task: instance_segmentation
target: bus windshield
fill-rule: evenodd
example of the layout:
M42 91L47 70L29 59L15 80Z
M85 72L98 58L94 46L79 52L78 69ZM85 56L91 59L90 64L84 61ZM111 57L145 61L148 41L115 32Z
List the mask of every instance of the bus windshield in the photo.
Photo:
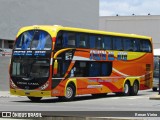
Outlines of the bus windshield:
M12 67L12 70L11 75L14 76L28 78L33 78L48 77L49 75L49 60L44 59L44 60L28 59L14 59Z
M18 37L16 42L15 47L14 49L19 50L51 50L52 44L51 36L46 32L41 30L31 30L24 32Z

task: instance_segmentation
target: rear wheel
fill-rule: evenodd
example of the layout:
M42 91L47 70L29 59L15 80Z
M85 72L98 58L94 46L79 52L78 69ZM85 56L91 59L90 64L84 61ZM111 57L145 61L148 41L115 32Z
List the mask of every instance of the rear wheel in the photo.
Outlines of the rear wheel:
M43 98L41 97L30 97L28 96L29 99L34 102L38 102Z
M128 96L130 93L130 86L129 82L125 82L124 87L123 95L126 96Z
M139 88L139 84L136 80L133 84L133 86L131 88L131 95L137 95Z
M117 92L116 95L119 96L128 96L130 93L130 85L128 81L126 82L125 82L123 90L123 92Z

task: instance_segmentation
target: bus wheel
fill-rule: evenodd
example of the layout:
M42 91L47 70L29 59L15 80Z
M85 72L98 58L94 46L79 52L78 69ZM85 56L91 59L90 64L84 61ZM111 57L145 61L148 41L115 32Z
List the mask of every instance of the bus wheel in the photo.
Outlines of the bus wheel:
M137 95L139 88L139 84L136 80L133 84L133 86L131 88L131 95Z
M128 96L130 93L130 86L129 82L125 82L124 87L123 95L126 96Z
M74 99L75 95L75 89L74 85L70 84L69 84L66 89L65 94L65 96L61 97L58 98L61 100L70 101Z
M43 98L41 97L30 97L28 96L29 99L34 102L38 102Z

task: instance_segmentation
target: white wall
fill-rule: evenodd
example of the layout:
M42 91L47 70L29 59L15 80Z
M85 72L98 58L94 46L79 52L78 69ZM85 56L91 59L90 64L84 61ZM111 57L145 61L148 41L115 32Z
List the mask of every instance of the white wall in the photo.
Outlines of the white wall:
M98 29L99 15L99 0L0 0L0 39L7 39L14 40L17 33L20 27L30 25L40 24L49 25L59 24L65 26L83 27L84 28Z
M154 48L160 48L160 16L149 15L147 16L112 16L100 17L99 24L99 29L107 31L112 31L117 32L128 33L135 34L144 35L152 37L153 41L153 44Z

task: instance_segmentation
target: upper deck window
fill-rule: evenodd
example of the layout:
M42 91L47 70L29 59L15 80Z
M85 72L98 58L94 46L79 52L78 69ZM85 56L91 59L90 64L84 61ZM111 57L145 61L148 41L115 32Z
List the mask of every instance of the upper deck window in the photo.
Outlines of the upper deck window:
M124 50L129 51L133 51L133 40L129 38L125 38L123 39L124 41L123 42ZM135 47L137 47L136 45Z
M16 42L15 45L14 49L21 50L51 50L52 44L51 36L46 32L41 30L29 30L31 31L27 31L23 33L18 37Z
M143 52L151 52L151 46L150 41L146 40L141 40L141 44L140 45L142 53Z
M57 35L56 44L55 45L55 49L60 49L68 47L75 48L76 46L76 34L71 32L60 31Z
M55 47L55 50L59 50L65 48L81 48L90 49L107 50L125 51L136 52L152 52L152 46L150 40L148 39L135 38L119 36L113 35L115 36L109 35L105 35L89 33L78 32L66 31L59 31L57 35Z
M114 49L113 48L112 41L112 37L108 36L104 36L103 42L102 43L103 49L110 50Z
M80 48L88 48L89 39L88 34L81 33L77 35L77 46Z
M122 38L118 37L113 37L113 49L116 50L123 50L123 43Z

